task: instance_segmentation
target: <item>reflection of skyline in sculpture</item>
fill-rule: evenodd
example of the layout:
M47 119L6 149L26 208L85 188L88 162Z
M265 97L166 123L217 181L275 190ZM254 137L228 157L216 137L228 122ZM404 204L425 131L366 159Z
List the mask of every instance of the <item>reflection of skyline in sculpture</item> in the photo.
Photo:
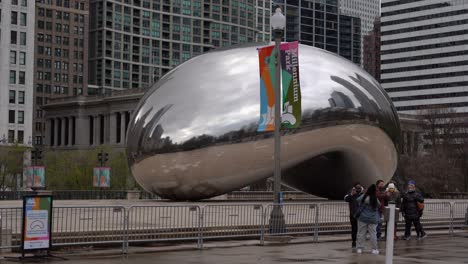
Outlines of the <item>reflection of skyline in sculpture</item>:
M128 129L127 146L130 167L137 181L147 190L171 199L198 199L223 194L272 175L273 133L257 133L259 109L259 82L256 46L244 46L239 48L217 50L192 59L170 72L142 98ZM286 184L302 190L327 197L338 197L355 181L369 183L379 178L390 179L396 166L396 154L393 142L398 141L399 127L396 114L388 98L376 81L358 67L334 54L310 47L301 45L299 63L303 100L302 126L296 130L283 130L282 151L283 180ZM339 183L332 187L330 183Z

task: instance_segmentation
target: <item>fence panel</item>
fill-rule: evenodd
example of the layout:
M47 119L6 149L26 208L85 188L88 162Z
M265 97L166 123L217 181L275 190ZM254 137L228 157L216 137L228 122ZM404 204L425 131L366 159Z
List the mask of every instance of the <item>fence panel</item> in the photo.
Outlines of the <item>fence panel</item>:
M455 202L453 205L453 228L457 228L466 227L468 223L466 222L468 217L468 201L466 202Z
M265 234L276 235L274 234L283 235L314 235L316 241L318 238L318 227L319 213L317 204L303 204L285 203L280 206L284 216L285 228L283 229L279 227L273 218L272 213L277 205L269 204L265 211L265 218L264 224Z
M200 232L200 215L201 211L199 206L131 206L128 211L128 242L131 243L140 242L163 241L190 240L195 240L201 243Z
M441 230L442 229L446 229L451 230L451 210L452 208L450 202L425 202L423 214L421 218L421 222L426 230L435 229Z
M351 227L349 215L349 207L348 203L344 202L331 202L327 203L321 203L318 205L319 211L319 233L324 234L338 233L342 233L351 232Z
M263 206L259 204L228 204L224 205L208 205L203 208L203 239L229 238L238 237L261 237L263 218Z
M22 208L0 208L0 218L1 216L0 223L1 228L0 231L0 248L4 249L5 248L11 248L20 247L21 243L21 239L22 227L21 225L22 221Z
M77 245L98 244L123 243L125 235L125 221L126 211L124 207L120 206L113 206L63 207L53 207L52 242L53 245Z

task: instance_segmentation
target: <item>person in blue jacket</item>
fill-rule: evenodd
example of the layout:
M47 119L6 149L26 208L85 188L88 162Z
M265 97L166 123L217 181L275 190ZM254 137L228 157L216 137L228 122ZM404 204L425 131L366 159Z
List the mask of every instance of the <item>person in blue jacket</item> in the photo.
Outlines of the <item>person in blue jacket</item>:
M379 255L376 232L377 225L380 221L380 217L379 213L380 203L377 198L376 193L376 185L374 184L368 188L366 192L357 199L359 207L356 217L358 221L357 248L357 253L361 254L364 248L366 233L369 233L370 240L372 248L372 254Z

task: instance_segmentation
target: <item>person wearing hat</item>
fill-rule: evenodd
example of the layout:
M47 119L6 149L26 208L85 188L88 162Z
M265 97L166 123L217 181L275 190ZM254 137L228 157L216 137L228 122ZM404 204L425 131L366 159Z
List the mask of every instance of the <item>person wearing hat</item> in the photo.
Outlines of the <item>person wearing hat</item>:
M415 182L411 180L408 183L408 190L403 196L401 207L402 216L404 217L405 221L405 231L404 240L411 240L411 225L414 224L417 235L417 240L425 239L427 235L424 231L422 226L420 222L420 218L422 215L422 211L417 203L423 204L424 200L421 194L416 191Z
M394 203L397 209L401 208L401 197L400 193L396 188L395 184L393 183L389 183L386 190L385 195L386 193L387 201L390 203ZM394 238L397 239L397 227L398 217L395 217L395 223L394 234ZM387 223L385 232L387 233L387 229L388 225Z

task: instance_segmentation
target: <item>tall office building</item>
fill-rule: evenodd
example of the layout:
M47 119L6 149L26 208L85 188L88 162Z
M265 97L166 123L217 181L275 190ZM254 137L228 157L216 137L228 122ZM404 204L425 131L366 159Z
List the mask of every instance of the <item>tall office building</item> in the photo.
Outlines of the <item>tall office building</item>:
M380 18L377 18L374 23L374 27L372 31L367 34L363 39L363 68L370 74L379 82L381 81L380 74L381 76L381 69L380 42L381 44Z
M468 52L466 48L468 43L468 0L447 0L443 1L425 0L382 0L381 37L381 69L382 84L392 99L397 110L402 113L417 114L422 110L435 107L452 108L458 112L468 113Z
M269 1L249 0L245 1L209 0L124 0L92 0L91 3L89 77L89 83L98 86L100 92L133 88L143 88L149 86L172 68L196 55L209 50L230 45L270 39L269 26L265 27L263 23L268 24L271 14Z
M338 0L306 0L286 1L282 1L275 1L275 4L283 7L286 18L286 28L285 33L286 41L299 41L303 44L309 45L324 49L338 54L358 64L361 64L361 21L359 17L346 15L340 15Z
M372 33L374 29L374 23L376 19L380 16L380 0L339 0L339 4L340 14L360 18L361 24L361 43L364 43L364 37ZM364 54L365 56L364 48L364 44L361 47L361 64L364 65Z
M34 145L42 145L45 137L45 122L43 118L44 114L42 108L52 98L82 95L86 95L88 86L88 35L89 3L85 0L42 0L37 2L36 7L35 70L34 87L35 85L35 93L34 140ZM57 125L58 129L65 132L71 129L72 121L65 118L64 122ZM65 137L64 140L67 145L71 138Z
M0 2L0 120L0 139L2 143L16 143L30 145L32 141L33 94L34 50L34 44L35 2L24 0L4 0Z

